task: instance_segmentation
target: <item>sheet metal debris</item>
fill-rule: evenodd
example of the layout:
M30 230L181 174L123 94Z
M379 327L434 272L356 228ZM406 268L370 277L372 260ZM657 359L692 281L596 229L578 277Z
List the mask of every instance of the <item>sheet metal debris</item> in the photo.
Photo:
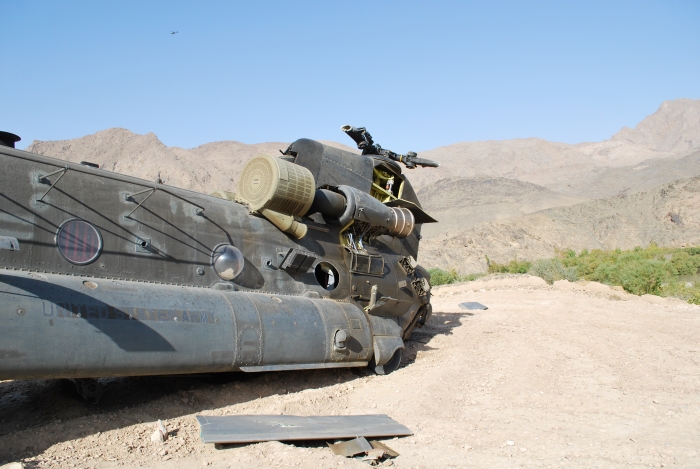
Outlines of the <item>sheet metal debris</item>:
M465 303L460 303L459 306L461 309L470 310L486 310L489 308L488 307L480 303L476 302L463 302Z
M330 449L337 455L348 457L356 457L373 465L384 459L398 457L398 453L379 441L374 441L369 442L363 437L359 437L352 440L333 444L327 443Z
M391 458L399 457L399 453L389 447L383 443L379 441L374 440L369 442L374 449L378 450L380 449L384 451L385 455Z
M378 449L372 449L366 453L366 457L365 455L361 460L369 462L370 464L374 465L379 461L384 458L385 454L384 450Z
M330 449L337 455L348 457L352 457L356 455L373 451L373 446L363 437L359 437L352 440L333 444L331 443L327 443Z
M406 436L414 434L407 428L385 415L328 416L313 416L309 417L282 415L196 416L201 428L200 437L204 443L248 443L266 441L324 440L334 440L361 436L370 437Z

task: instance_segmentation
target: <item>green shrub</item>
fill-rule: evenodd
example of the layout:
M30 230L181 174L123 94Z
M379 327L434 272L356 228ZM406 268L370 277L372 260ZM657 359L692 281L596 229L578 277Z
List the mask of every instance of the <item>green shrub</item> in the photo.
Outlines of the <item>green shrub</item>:
M553 259L541 259L533 262L513 260L504 264L493 263L487 256L488 273L529 273L540 277L549 283L563 279L574 281L581 279L597 281L609 285L621 285L627 292L639 295L648 294L676 297L695 304L700 304L700 278L695 282L680 281L679 276L692 276L700 274L700 247L684 248L663 248L652 242L647 248L638 247L625 251L619 249L604 251L599 249L583 250L577 255L575 251L569 249L557 252L557 257ZM461 275L456 270L430 269L432 286L475 280L484 274Z
M626 251L619 249L604 251L596 249L590 251L584 250L574 257L570 251L562 251L559 255L559 260L566 268L575 268L579 278L596 281L611 285L621 285L626 291L636 294L653 294L665 296L677 296L690 301L700 301L700 287L685 287L685 282L678 284L677 275L695 275L700 273L700 248L664 248L652 243L646 248L639 247Z
M570 281L574 281L578 280L578 275L576 267L567 267L558 259L541 259L534 262L529 270L530 274L543 278L547 283L551 284L555 281L565 279Z
M669 277L669 273L665 267L664 262L656 260L644 260L639 262L633 263L623 266L620 270L620 283L626 291L637 295L648 294L661 294L661 286Z
M519 261L515 259L506 264L500 264L489 262L488 267L488 273L502 273L523 274L528 272L531 266L531 262L525 261Z
M672 281L661 286L661 296L673 297L681 299L688 302L688 303L700 305L700 283L684 282Z
M562 253L560 257L569 258L576 258L576 252L570 248Z
M453 268L448 271L440 268L427 269L430 275L430 285L435 286L463 282L472 281L484 275L482 274L470 274L466 275L460 274Z
M700 256L696 255L694 256L685 251L679 251L681 252L674 253L672 257L671 262L679 275L692 275L697 274L700 267Z
M639 295L646 294L659 294L661 290L661 284L669 280L672 274L669 270L665 262L653 259L621 258L619 262L615 264L607 263L599 265L593 273L588 276L588 279L611 285L620 285L628 292Z
M457 275L456 271L453 268L450 272L439 268L427 269L430 274L430 285L435 286L454 283Z

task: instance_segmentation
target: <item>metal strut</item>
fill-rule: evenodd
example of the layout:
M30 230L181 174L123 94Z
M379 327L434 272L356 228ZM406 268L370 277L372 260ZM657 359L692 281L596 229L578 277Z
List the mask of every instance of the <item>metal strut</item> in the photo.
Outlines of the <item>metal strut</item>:
M136 193L127 195L126 198L128 200L134 200L135 202L134 196L142 194L151 191L131 212L127 215L126 214L125 218L131 218L131 215L149 199L157 190L157 188L150 188Z
M126 194L124 198L128 201L135 201L134 196L140 195L150 191L150 192L129 214L124 217L130 219L132 214L148 200L158 189L158 187L153 187L131 194ZM205 208L185 198L175 194L161 188L161 191L173 196L190 204L197 208L196 213L197 215L201 215L205 210Z
M48 189L36 202L43 202L44 197L54 188L59 181L66 173L70 168L67 166L63 168L44 176L39 176L38 180L40 183L47 184L48 182L48 178L56 174L61 173L61 174L51 185Z

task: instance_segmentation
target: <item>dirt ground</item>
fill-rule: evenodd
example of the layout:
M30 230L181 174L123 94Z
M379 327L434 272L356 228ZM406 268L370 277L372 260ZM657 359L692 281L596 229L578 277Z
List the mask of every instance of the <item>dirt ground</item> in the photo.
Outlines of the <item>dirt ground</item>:
M483 467L605 468L612 467L700 467L700 308L676 300L634 296L594 283L545 285L541 279L527 276L499 276L464 284L434 288L434 315L426 326L413 334L401 369L388 376L373 376L365 370L329 370L251 374L236 373L206 377L163 377L102 379L106 392L98 405L82 404L64 381L0 382L0 463L22 461L26 467L62 467L109 468L117 466L159 468L199 467L224 468L269 467L334 468L368 467L368 463L333 455L323 442L292 444L275 442L219 447L201 444L195 415L262 414L324 415L381 413L389 415L415 432L415 436L383 440L401 456L382 464L400 468ZM163 419L171 435L163 445L150 441L157 419ZM489 310L463 311L457 305L467 300L486 304Z

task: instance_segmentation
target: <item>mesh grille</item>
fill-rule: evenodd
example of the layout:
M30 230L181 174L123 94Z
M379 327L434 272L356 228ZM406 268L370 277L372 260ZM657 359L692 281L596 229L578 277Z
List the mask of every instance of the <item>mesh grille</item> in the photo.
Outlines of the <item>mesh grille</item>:
M254 210L262 207L270 196L270 192L274 179L273 169L269 161L263 158L255 158L246 166L241 177L240 190L240 194L243 199L249 203Z
M288 177L287 181L281 180L277 191L268 208L281 213L297 215L304 215L305 211L310 207L306 204L309 200L313 201L314 190L315 191L313 178L307 169L287 162L282 162L287 167Z
M283 160L266 155L261 155L256 157L247 164L243 171L239 185L239 197L253 210L266 209L284 214L301 216L305 214L313 201L315 190L315 183L312 175L308 169ZM280 172L285 176L280 178Z

